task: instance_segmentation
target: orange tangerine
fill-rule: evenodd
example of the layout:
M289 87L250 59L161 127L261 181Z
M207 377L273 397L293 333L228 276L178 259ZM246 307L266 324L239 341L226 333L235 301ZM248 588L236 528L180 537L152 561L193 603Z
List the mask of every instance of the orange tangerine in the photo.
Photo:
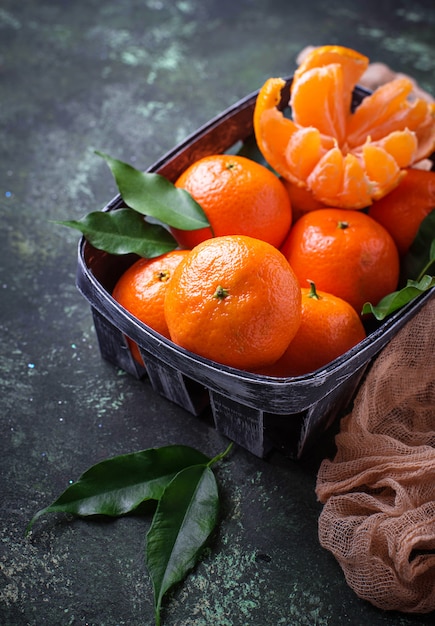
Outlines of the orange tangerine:
M133 263L121 276L117 282L112 293L114 299L138 319L165 337L169 338L169 333L164 314L164 301L166 290L172 278L175 268L186 255L188 251L180 250L174 250L153 259L142 258ZM136 343L127 339L133 356L138 363L144 364Z
M365 98L355 111L351 110L350 104L354 88L367 67L368 58L351 49L339 46L323 46L310 52L295 73L291 88L290 103L293 119L287 119L279 108L285 80L271 77L261 88L257 98L254 114L254 129L258 145L266 161L284 178L310 190L316 199L323 204L339 208L360 209L367 207L396 187L404 176L403 170L431 154L435 147L435 105L423 99L409 99L414 84L406 78L398 78L382 86Z
M283 355L277 362L262 372L269 375L282 377L303 375L314 371L324 366L345 353L366 337L366 332L359 316L351 305L342 299L330 294L316 290L313 282L310 287L302 288L302 312L301 323L296 334Z
M286 257L302 285L308 280L313 281L318 289L344 299L360 313L365 302L377 304L380 299L397 288L399 277L399 256L397 248L392 238L385 228L363 212L341 209L326 208L306 213L293 226L287 240L281 249Z
M372 204L369 211L369 215L378 222L383 225L393 238L398 248L400 255L404 256L408 251L417 233L421 223L426 216L435 209L435 172L416 169L408 169L407 174L395 189L387 195Z
M202 207L212 227L193 231L171 230L181 246L190 249L202 241L213 236L236 234L245 235L264 240L277 247L281 245L289 230L292 220L292 212L289 197L279 178L266 167L248 158L236 155L220 154L205 157L195 162L183 172L175 183L176 187L185 188Z
M184 258L175 271L166 293L164 308L166 320L171 338L175 343L192 352L212 360L235 368L253 371L266 366L277 360L283 353L299 327L301 315L301 295L299 283L293 271L281 252L265 241L241 235L229 235L209 239L199 244Z

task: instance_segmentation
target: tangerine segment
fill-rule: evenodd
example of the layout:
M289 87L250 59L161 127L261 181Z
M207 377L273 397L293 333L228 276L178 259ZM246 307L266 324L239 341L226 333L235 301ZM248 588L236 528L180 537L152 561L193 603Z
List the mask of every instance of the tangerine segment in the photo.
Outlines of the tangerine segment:
M302 180L306 180L317 163L334 145L333 139L321 135L318 129L313 127L299 128L290 137L284 153L286 165L290 180L294 180L296 183Z
M377 145L382 148L393 157L400 169L401 168L405 168L416 159L418 146L416 134L407 129L400 131L394 131L385 137L376 142L372 142L372 145Z
M358 158L350 152L343 157L343 183L342 188L339 194L340 206L347 208L362 208L371 203L372 187L373 181L369 178L368 173ZM332 199L329 203L331 205Z
M317 200L326 205L332 207L337 206L348 209L361 209L371 204L371 196L372 184L358 159L349 152L345 157L337 146L325 154L320 160L307 179L308 186Z
M268 243L254 238L236 235L213 238L203 242L193 249L177 268L166 293L165 304L165 314L171 338L177 344L198 355L235 368L254 371L277 360L283 353L299 327L301 314L301 297L299 283L282 253Z
M393 156L381 147L366 142L362 150L365 169L367 175L372 185L371 196L375 199L384 195L397 186L400 180L405 174L403 170L401 170Z
M426 119L431 106L424 100L416 100L412 103L407 99L413 88L412 82L405 78L399 78L382 85L374 92L363 100L354 113L348 120L347 133L347 143L350 148L363 144L368 136L374 141L386 136L394 131L407 128L413 131L417 129Z
M343 69L344 87L347 92L351 93L354 88L368 67L369 61L368 57L350 48L336 45L323 45L315 48L309 52L303 61L295 71L294 76L296 80L305 73L309 69L321 67L332 64L339 63Z
M294 122L299 126L306 127L315 127L320 133L336 139L340 145L344 142L346 133L346 124L348 112L347 105L344 101L345 92L343 81L343 71L340 64L332 64L324 67L311 69L302 74L298 80L294 80L292 85L290 103L292 110Z
M343 155L337 146L321 158L307 179L308 188L312 191L316 199L323 203L327 204L330 198L334 198L338 196L342 187L343 181Z

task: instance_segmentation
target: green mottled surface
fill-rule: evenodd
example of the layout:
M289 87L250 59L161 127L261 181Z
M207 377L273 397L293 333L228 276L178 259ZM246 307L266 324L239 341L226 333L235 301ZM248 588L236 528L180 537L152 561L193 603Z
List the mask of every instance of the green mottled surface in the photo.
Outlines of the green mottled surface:
M0 468L0 625L5 626L135 626L152 624L152 595L143 560L144 537L150 521L133 517L105 523L73 521L58 515L40 519L30 540L24 540L24 528L34 513L55 498L69 483L92 464L108 456L171 443L187 443L213 456L224 448L227 442L208 425L152 393L148 385L120 372L100 358L88 305L75 288L77 234L53 224L51 220L76 218L101 207L117 193L107 165L92 152L97 148L143 169L205 121L263 83L268 76L292 73L298 51L307 44L338 43L351 46L403 72L413 74L423 87L435 93L435 7L432 1L374 1L210 0L171 1L161 0L22 0L3 0L0 9L0 256ZM317 520L320 510L314 491L320 446L305 463L297 464L276 454L266 463L239 449L217 469L224 502L222 523L210 547L186 583L172 591L164 616L167 626L327 626L368 624L401 626L432 623L433 616L411 616L383 613L357 598L346 584L338 564L317 543Z

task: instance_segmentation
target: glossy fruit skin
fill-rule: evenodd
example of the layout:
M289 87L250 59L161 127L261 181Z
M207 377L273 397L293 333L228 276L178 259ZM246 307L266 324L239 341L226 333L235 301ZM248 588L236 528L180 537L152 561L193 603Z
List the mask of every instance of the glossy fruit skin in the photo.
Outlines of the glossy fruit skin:
M209 228L187 231L172 229L172 233L182 247L190 249L211 236L220 236L232 234L240 234L262 239L277 247L281 245L289 230L292 220L291 202L281 182L275 174L262 165L242 156L221 154L205 157L195 162L183 172L175 183L176 187L185 188L202 207L214 231Z
M399 277L399 255L393 239L383 227L365 213L343 209L326 208L304 214L294 225L282 249L302 286L308 280L313 281L318 289L342 298L351 304L359 315L365 302L377 304L380 299L397 288Z
M299 327L301 312L301 296L299 283L285 258L277 249L266 242L250 237L235 235L209 239L196 246L176 269L165 298L165 315L171 338L175 343L196 354L231 367L251 371L276 361L282 354Z
M294 223L304 214L311 211L326 208L325 205L316 199L310 190L306 187L299 186L292 182L285 179L281 179L283 184L286 189L289 196L292 208L293 222Z
M394 240L402 257L407 253L414 239L423 220L435 207L435 171L428 171L416 169L408 169L406 175L397 188L370 206L369 215L386 228Z
M169 332L164 314L164 301L166 290L172 278L174 270L186 255L188 251L174 250L153 259L142 258L133 263L122 275L116 284L112 293L113 298L139 320L169 339ZM139 362L143 362L136 344L128 340L134 358Z
M272 376L285 377L305 375L326 365L343 354L356 345L366 337L366 333L360 317L349 303L328 293L314 290L316 295L313 295L313 287L301 288L302 296L302 315L300 327L281 359L261 373Z

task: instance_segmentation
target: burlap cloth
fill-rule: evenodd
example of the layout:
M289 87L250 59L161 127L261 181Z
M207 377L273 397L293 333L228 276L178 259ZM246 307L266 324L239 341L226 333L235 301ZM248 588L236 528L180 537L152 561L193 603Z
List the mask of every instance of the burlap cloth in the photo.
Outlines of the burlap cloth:
M333 460L325 459L319 469L316 490L317 496L324 505L319 521L319 537L321 545L333 554L343 570L347 582L357 595L382 609L418 613L427 613L435 610L435 364L433 355L435 330L435 300L433 296L416 316L400 331L374 361L358 393L351 413L343 419L336 440L337 451Z

